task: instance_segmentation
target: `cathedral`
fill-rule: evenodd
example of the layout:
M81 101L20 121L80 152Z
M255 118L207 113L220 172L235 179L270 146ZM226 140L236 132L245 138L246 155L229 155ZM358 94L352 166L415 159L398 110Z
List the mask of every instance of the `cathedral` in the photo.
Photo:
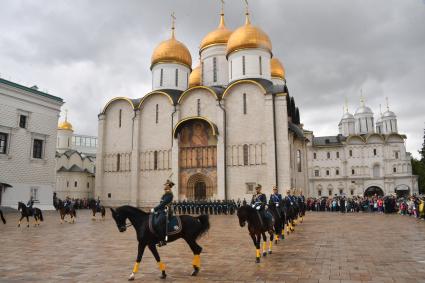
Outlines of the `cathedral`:
M306 192L308 185L307 158L307 137L300 120L300 112L288 90L284 68L279 59L273 56L272 42L267 34L260 28L252 23L247 9L244 24L232 31L225 25L224 12L220 15L218 27L207 34L200 42L199 50L200 64L192 69L192 55L184 44L177 39L173 22L170 38L162 42L153 50L150 68L152 75L152 91L138 98L116 97L109 101L98 116L98 144L96 160L96 184L94 197L99 197L104 204L113 206L125 204L147 207L157 203L163 192L163 184L168 178L177 184L173 189L175 199L181 200L250 198L257 184L261 184L265 193L270 194L273 186L277 185L281 194L290 188Z

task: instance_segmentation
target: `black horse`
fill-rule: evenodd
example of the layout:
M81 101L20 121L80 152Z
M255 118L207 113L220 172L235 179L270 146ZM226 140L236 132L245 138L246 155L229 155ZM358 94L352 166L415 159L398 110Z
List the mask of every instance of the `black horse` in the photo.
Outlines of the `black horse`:
M147 245L157 262L161 273L161 279L166 279L165 265L161 260L158 252L156 246L162 239L153 231L150 219L152 214L131 206L126 205L120 207L115 210L111 208L112 216L120 232L125 232L128 226L133 226L136 231L138 243L138 253L134 267L129 279L134 281L135 275L138 271L140 262L141 262L144 251ZM197 244L196 240L209 230L210 225L208 215L202 215L195 217L184 215L178 216L181 222L181 227L180 231L168 236L168 242L174 241L180 238L184 239L190 247L194 255L192 265L194 269L191 276L195 276L199 273L200 267L200 255L202 248ZM126 224L127 218L131 224Z
M101 219L104 220L105 218L106 212L105 207L100 205L100 206L97 205L95 200L93 199L92 198L89 202L89 207L92 211L92 220L96 220L96 216L95 216L97 212L101 214Z
M268 231L267 224L263 221L262 217L258 211L250 206L245 205L238 208L237 213L238 218L240 226L244 227L246 222L248 222L248 230L251 237L256 248L256 263L259 263L261 254L260 249L261 235L263 239L263 256L267 256L266 246L267 242L267 238L265 233L268 232L270 236L269 249L269 254L273 253L272 252L272 246L274 234L272 231ZM273 222L274 225L274 219Z
M0 210L0 217L3 223L6 224L6 219L4 218L2 210Z
M275 235L275 244L277 244L279 240L279 235L281 235L281 238L284 239L284 225L286 220L284 211L282 208L281 203L278 204L274 203L269 203L269 206L268 210L272 215L275 221L274 223Z
M283 209L286 217L285 216L285 221L287 233L288 234L295 231L295 221L297 213L296 211L295 204L291 202L288 198L284 198L282 201L283 205Z
M66 221L65 218L66 215L70 215L71 219L69 223L74 224L75 222L76 216L76 212L75 208L71 205L72 206L65 207L63 201L60 199L58 199L57 206L58 211L59 209L61 220L60 224L61 223L62 225L63 221Z
M43 218L42 211L38 208L33 208L31 209L21 202L18 202L18 211L21 211L21 217L18 224L18 227L20 227L22 219L25 217L27 220L27 227L29 227L29 217L32 216L34 217L35 221L34 226L39 226L41 221L45 220Z

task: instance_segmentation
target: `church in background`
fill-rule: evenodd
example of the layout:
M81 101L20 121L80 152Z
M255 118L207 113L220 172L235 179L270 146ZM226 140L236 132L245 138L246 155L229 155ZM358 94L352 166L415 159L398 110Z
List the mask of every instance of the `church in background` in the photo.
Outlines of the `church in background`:
M76 199L85 199L94 198L96 150L97 146L97 137L74 134L74 130L72 124L68 121L67 112L66 112L64 121L59 124L57 131L56 168L56 196L62 200L68 197Z
M396 114L390 110L387 100L387 109L384 113L380 113L376 122L371 108L365 105L364 98L354 114L349 113L347 105L339 125L339 135L316 137L311 133L307 135L312 142L308 144L309 188L308 195L315 197L340 195L351 196L367 196L395 194L400 197L418 193L418 177L412 175L411 156L406 150L405 142L406 136L399 133Z
M257 184L262 184L264 193L271 194L273 185L277 185L281 193L294 188L305 192L308 186L307 163L307 139L300 118L300 112L288 90L284 67L273 54L272 42L265 32L251 23L250 16L247 11L244 24L233 31L225 25L223 12L220 17L218 27L209 33L202 40L199 48L200 64L192 69L192 56L186 46L176 38L173 22L170 38L160 43L153 52L151 59L152 91L135 99L120 96L109 101L98 116L98 144L96 160L96 182L95 197L99 196L104 204L114 206L126 204L137 206L151 206L157 203L163 192L163 184L168 178L177 184L173 189L175 199L184 200L250 198Z

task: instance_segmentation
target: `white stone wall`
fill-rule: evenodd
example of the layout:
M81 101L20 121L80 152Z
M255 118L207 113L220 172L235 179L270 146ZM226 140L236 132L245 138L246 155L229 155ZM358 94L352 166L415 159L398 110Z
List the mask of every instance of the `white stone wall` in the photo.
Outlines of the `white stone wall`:
M56 131L57 127L60 108L63 103L46 97L0 83L0 131L9 134L8 147L7 154L0 154L0 180L13 186L5 190L2 195L2 205L8 206L17 207L17 201L28 201L31 187L38 188L39 193L39 202L35 205L43 209L53 209L52 202L53 190L55 186L55 158L57 135ZM38 159L32 158L33 138L43 139L43 159ZM19 114L28 115L27 128L24 129L19 127Z
M190 73L190 69L186 66L180 64L170 63L158 63L153 66L152 71L152 90L165 89L169 89L186 90L188 87L188 80ZM162 86L161 83L161 68L163 73L162 80ZM176 83L176 70L178 70L177 81L177 86Z
M236 80L248 78L261 78L266 79L271 81L270 60L271 58L270 53L262 49L246 49L238 51L232 53L228 56L229 76L229 82L232 82ZM245 75L243 72L243 57L245 57ZM259 57L261 57L261 71L260 70Z
M201 53L201 67L203 68L201 72L201 77L202 85L209 86L218 86L216 85L225 86L229 83L229 71L228 62L226 56L226 45L215 45L204 49ZM216 81L214 81L214 58L216 58Z

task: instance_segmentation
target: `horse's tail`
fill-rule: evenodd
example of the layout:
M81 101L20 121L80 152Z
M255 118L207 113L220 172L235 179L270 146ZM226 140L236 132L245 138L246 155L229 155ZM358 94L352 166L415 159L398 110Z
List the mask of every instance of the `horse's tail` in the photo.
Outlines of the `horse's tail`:
M0 216L3 223L6 224L6 221L3 215L3 213L0 209Z
M201 215L195 218L200 221L201 225L201 227L197 232L195 235L196 235L196 238L199 238L206 233L209 229L210 228L209 217L208 215Z
M40 210L39 209L40 221L44 221L43 214L42 216L42 211Z

